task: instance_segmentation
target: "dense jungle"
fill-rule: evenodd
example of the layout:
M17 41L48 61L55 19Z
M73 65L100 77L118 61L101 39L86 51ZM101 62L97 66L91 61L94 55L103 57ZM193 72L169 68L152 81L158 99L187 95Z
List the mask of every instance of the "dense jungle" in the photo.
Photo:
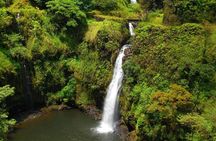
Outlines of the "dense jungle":
M112 79L115 61L123 45L131 44L125 53L123 64L124 77L122 82L121 93L119 97L119 121L127 130L125 141L216 141L216 21L216 0L137 0L137 3L133 3L129 0L0 0L0 141L8 141L8 136L23 119L32 112L39 111L45 107L50 107L57 110L61 107L69 107L79 109L85 112L92 111L93 116L103 111L104 100L107 93L107 88ZM133 23L135 35L131 37L128 24L129 22Z

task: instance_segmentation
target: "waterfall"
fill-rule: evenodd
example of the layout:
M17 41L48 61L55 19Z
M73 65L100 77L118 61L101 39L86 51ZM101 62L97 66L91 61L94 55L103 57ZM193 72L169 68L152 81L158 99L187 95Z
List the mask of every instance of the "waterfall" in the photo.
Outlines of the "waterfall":
M20 17L20 13L18 13L16 17L18 20Z
M118 113L116 112L118 112L117 107L118 109L118 97L119 91L121 87L123 78L123 68L122 70L123 57L125 56L124 51L131 45L124 45L121 50L119 54L115 63L115 66L111 83L110 84L107 91L107 97L106 95L104 106L102 120L99 127L96 129L98 133L106 133L113 132L115 128L115 117Z
M129 28L130 34L131 36L135 36L133 24L130 22L129 23Z
M132 5L133 4L137 3L137 0L131 0Z
M103 110L102 120L100 123L99 127L95 128L98 133L107 133L114 132L116 125L117 118L116 118L118 114L118 95L120 91L120 89L122 85L123 75L124 75L122 67L123 61L123 59L125 55L124 53L125 49L129 48L132 45L124 45L121 50L116 60L113 75L112 80L107 90L107 94L105 100ZM133 36L135 35L134 30L133 24L130 21L129 23L129 27L130 35ZM130 1L136 3L136 0L135 0Z

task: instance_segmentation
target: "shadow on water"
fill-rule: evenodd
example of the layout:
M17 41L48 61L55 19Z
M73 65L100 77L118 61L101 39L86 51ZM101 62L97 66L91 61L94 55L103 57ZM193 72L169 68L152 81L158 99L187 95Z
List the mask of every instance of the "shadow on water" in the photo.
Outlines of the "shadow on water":
M16 131L9 136L9 141L120 141L119 137L117 135L113 134L98 134L93 131L92 128L97 127L99 123L96 121L92 119L78 110L68 110L70 111L54 112L53 112L35 119L27 121L21 124Z

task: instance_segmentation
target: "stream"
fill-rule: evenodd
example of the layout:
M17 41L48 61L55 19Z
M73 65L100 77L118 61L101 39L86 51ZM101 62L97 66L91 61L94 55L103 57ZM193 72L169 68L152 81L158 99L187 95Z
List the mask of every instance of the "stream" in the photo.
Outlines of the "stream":
M99 122L94 120L87 115L75 109L72 109L72 110L56 112L52 112L41 116L37 118L30 120L24 122L19 125L15 132L11 133L9 137L9 141L120 141L120 140L119 136L113 133L105 134L99 134L95 132L92 128L99 126Z

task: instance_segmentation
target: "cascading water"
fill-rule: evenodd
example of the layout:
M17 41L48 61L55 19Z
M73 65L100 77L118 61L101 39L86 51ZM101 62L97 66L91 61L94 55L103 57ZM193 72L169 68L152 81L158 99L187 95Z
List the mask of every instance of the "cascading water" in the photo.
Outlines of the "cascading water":
M137 3L137 0L131 0L132 5L133 4Z
M129 45L124 45L121 50L119 54L115 63L115 66L113 75L112 80L108 88L107 92L107 96L106 96L104 105L103 112L102 120L99 126L99 127L95 128L98 133L107 133L114 132L116 125L116 115L118 115L118 96L120 89L122 85L123 75L124 75L122 67L123 61L123 59L125 55L124 53L125 49L129 48L131 46ZM135 35L134 30L133 24L129 22L129 27L130 35L133 36ZM131 0L131 3L137 3L137 1L135 0Z
M132 23L130 21L129 23L129 28L130 34L131 36L135 36L134 28Z
M123 57L125 56L124 51L131 45L124 45L121 50L119 54L115 63L115 66L113 75L112 80L108 88L107 93L107 97L106 95L104 106L102 120L99 127L95 130L100 133L106 133L113 132L115 128L115 118L118 113L117 106L118 108L118 97L119 91L121 87L123 78L123 68L122 70Z

